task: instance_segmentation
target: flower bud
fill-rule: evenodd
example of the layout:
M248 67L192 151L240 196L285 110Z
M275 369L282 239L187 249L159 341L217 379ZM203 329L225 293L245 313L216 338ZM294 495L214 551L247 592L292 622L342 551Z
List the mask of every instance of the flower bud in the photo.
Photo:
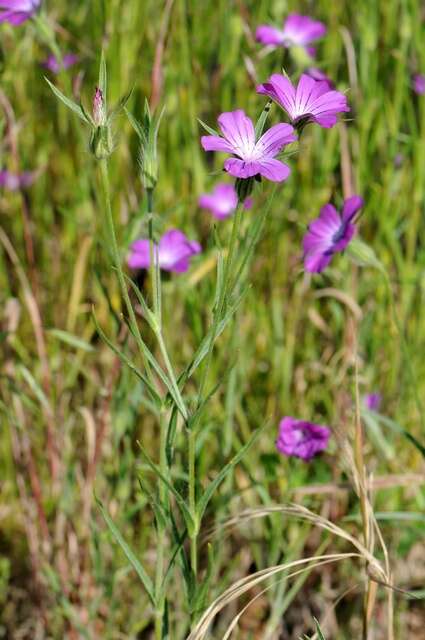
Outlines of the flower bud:
M96 86L96 89L93 100L93 119L95 126L100 127L105 125L106 121L106 113L104 97L102 92L100 88Z
M107 158L112 154L114 147L112 135L110 127L107 122L106 126L98 126L97 128L93 129L90 141L90 149L97 160L101 160Z
M239 202L244 202L251 194L253 190L255 177L247 178L248 179L237 178L235 182L235 187Z

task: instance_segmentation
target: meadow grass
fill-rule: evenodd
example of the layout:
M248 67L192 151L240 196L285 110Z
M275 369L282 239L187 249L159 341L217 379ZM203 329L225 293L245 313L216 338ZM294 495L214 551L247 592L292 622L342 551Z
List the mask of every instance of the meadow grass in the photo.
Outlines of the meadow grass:
M80 96L89 110L97 80L102 49L107 63L109 105L132 90L126 109L141 121L146 97L162 116L158 138L159 177L151 203L140 179L137 136L123 110L114 121L114 150L105 167L88 152L88 129L52 94L40 65L51 47L32 20L19 27L0 25L1 81L0 98L1 162L11 170L40 170L34 185L27 192L1 192L0 267L2 337L0 466L2 470L0 554L0 638L189 638L289 638L422 638L424 618L422 603L404 592L423 596L424 458L425 323L423 319L425 252L423 241L425 170L425 98L412 92L411 74L425 70L425 18L420 0L328 1L218 0L109 0L88 2L47 2L47 15L61 52L77 52L80 64L49 79L66 95ZM207 360L182 386L179 380L168 395L200 410L188 453L186 427L169 397L158 413L144 383L102 339L102 333L135 366L146 371L122 297L106 218L105 189L109 190L119 252L123 265L131 240L177 227L203 246L186 275L162 275L162 324L151 332L141 317L137 296L123 275L145 342L168 374L167 353L176 379L190 362L213 320L216 273L220 245L227 254L233 219L218 222L197 206L198 197L222 178L221 156L202 152L198 118L215 128L219 113L241 107L256 121L266 103L254 87L283 66L293 78L301 71L295 59L279 50L263 55L253 35L259 23L280 23L289 10L311 15L327 24L328 32L318 45L317 61L349 99L351 113L332 130L309 126L289 157L291 178L276 188L266 181L255 187L253 208L240 214L242 234L254 233L261 215L268 214L259 240L236 291L244 296ZM340 254L323 274L311 276L302 270L302 235L326 202L338 204L355 192L365 199L359 234L375 254L362 264ZM328 451L309 463L279 455L274 445L281 416L294 415L334 427ZM176 502L177 492L190 507L259 428L261 432L210 498L197 535L191 535ZM361 396L375 390L384 396L380 414L363 410ZM160 460L160 439L171 416L167 460ZM140 274L134 280L151 302L151 277ZM267 124L280 122L283 114L274 105ZM188 464L192 455L197 464L191 486ZM156 606L144 587L151 586ZM159 463L168 483L159 479Z

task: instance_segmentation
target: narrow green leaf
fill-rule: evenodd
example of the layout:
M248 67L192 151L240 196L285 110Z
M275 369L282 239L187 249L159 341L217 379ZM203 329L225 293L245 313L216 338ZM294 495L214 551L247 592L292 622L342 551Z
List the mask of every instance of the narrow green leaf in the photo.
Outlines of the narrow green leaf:
M200 124L210 135L217 136L221 137L219 133L201 120L201 119L198 118L198 121Z
M195 354L191 364L189 366L185 375L185 380L191 377L206 356L209 350L212 332L213 330L211 329L203 339ZM228 306L225 315L218 325L215 338L217 340L223 332L229 322L239 307L249 288L247 285L234 302Z
M158 466L150 457L140 442L139 440L137 442L142 454L148 465L171 492L174 496L181 510L189 532L194 530L195 524L191 514L183 498L171 483L162 473Z
M318 636L319 640L325 640L324 636L321 630L318 620L315 618L314 617L315 626L316 624L316 629Z
M172 410L171 415L168 426L166 438L166 454L168 466L171 467L173 461L174 451L174 445L177 427L177 421L178 413L175 405Z
M154 607L156 606L153 582L136 556L124 539L105 508L99 500L96 500L104 519L108 527L112 534L141 580L145 588L151 602Z
M100 60L99 71L98 86L102 93L106 105L107 91L107 72L106 61L103 48L102 50Z
M122 361L125 364L134 372L145 385L149 391L151 395L153 400L159 408L161 403L161 399L155 389L147 378L131 361L123 352L119 350L117 346L108 338L101 328L98 322L93 310L92 313L97 332L109 347Z
M251 447L265 428L265 426L255 431L250 439L234 457L226 464L207 488L200 500L198 505L197 512L199 521L201 520L208 504L215 491L221 483L235 466L236 466L246 453Z
M269 114L271 109L272 103L270 99L266 104L262 112L261 113L259 118L255 126L255 131L256 139L260 138L262 134Z
M115 118L122 110L124 110L126 105L130 99L133 92L133 88L131 88L127 93L123 95L115 106L111 111L109 115L109 119L111 120Z
M87 124L91 124L87 119L81 106L76 103L68 98L54 85L50 82L48 78L45 77L45 79L48 84L53 92L59 100L79 117L83 121Z
M68 332L58 329L51 329L46 332L49 334L72 347L88 352L94 352L95 350L93 346L87 342Z
M44 392L41 387L35 379L31 372L23 365L19 365L18 370L21 374L31 389L41 405L42 405L47 413L51 413L52 411L49 402Z
M146 142L146 135L144 129L142 125L132 114L125 106L124 110L131 124L137 135L144 145Z
M376 419L380 422L385 426L390 428L395 431L405 436L418 450L422 455L425 459L425 447L422 443L418 441L416 437L411 434L410 432L393 420L385 416L379 415L381 414L376 414Z

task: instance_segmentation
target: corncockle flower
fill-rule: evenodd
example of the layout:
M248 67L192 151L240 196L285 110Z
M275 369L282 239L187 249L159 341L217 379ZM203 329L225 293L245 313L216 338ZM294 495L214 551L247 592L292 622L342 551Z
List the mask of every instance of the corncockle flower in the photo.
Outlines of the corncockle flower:
M280 74L273 74L267 82L257 87L257 92L268 96L283 108L288 114L294 126L302 126L310 122L314 122L325 128L329 128L337 124L337 113L350 111L345 95L335 90L330 90L327 82L317 81L305 74L302 74L296 88L288 78Z
M16 191L31 186L37 177L37 173L28 171L17 174L12 173L6 170L2 170L0 173L0 186L10 191Z
M66 70L78 62L79 59L77 55L73 54L65 54L62 59L62 62L55 57L54 55L50 55L42 64L43 67L51 71L52 73L57 74L61 71L62 68Z
M235 188L233 185L220 183L216 186L210 194L202 194L199 199L199 206L210 211L215 218L220 219L224 219L232 215L237 208L238 200L238 196ZM252 204L252 198L247 198L244 203L244 208L247 209L251 208Z
M223 113L219 116L218 121L223 137L214 135L202 136L201 143L205 151L221 151L233 154L237 157L225 159L224 168L228 173L237 178L246 179L260 175L274 182L284 181L290 175L290 169L286 164L274 158L283 150L284 146L296 140L292 126L282 123L273 126L256 141L255 130L251 119L245 115L244 110L238 110Z
M381 405L382 399L382 397L380 393L375 392L370 394L365 395L363 399L365 407L369 410L373 411L378 412Z
M16 26L31 18L37 11L41 4L41 0L0 0L0 22L8 22L12 25Z
M363 207L363 199L358 196L353 196L345 200L342 210L341 216L332 204L327 204L321 209L319 217L310 224L307 232L303 239L304 257L304 261L306 270L313 273L318 273L322 271L327 267L335 253L343 251L347 246L355 233L356 228L352 221L355 215Z
M425 93L425 75L423 74L416 74L413 78L413 88L415 92L419 95L424 95Z
M286 416L279 422L279 434L276 442L276 446L279 452L287 456L294 456L302 459L308 461L320 452L326 449L331 433L330 429L324 426Z
M308 69L307 69L305 73L312 78L317 81L326 82L328 86L329 91L330 90L334 89L334 84L332 80L321 70L317 68L313 67L312 67Z
M166 271L179 273L186 272L189 267L191 256L201 253L201 247L198 242L188 240L184 233L176 229L173 229L166 232L161 238L158 244L154 244L154 252L160 268ZM147 239L140 239L132 243L127 261L129 267L133 269L148 269L150 266L150 241Z
M327 29L324 24L309 17L296 14L290 14L287 18L283 25L283 29L279 29L268 25L262 25L256 29L256 40L266 45L282 46L288 48L292 46L301 46L305 48L309 54L314 56L315 52L315 48L307 46L311 43L325 35Z

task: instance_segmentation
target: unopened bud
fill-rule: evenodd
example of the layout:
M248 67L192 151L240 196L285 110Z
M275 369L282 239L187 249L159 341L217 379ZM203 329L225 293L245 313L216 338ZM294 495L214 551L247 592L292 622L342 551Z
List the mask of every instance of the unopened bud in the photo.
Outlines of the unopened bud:
M238 202L244 202L251 194L253 190L254 185L254 181L257 177L257 176L245 179L241 178L237 178L235 184L235 188L238 198Z
M106 114L104 97L102 92L100 88L96 86L96 89L93 100L93 119L94 123L97 127L104 126L106 122Z

